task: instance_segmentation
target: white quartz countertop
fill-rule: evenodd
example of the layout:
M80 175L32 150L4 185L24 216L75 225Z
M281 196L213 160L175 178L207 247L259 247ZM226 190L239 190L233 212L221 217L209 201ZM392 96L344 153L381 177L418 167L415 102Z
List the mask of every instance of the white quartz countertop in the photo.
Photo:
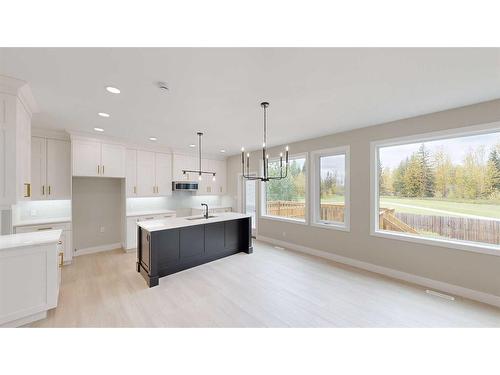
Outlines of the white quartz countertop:
M41 231L8 235L0 236L0 250L6 250L14 248L38 245L50 244L58 242L62 234L62 230L49 230L45 231Z
M139 211L127 212L126 216L129 217L133 217L151 215L170 214L176 214L176 210L171 210L164 209L160 210L149 210Z
M150 232L164 230L186 227L206 224L239 219L251 217L251 214L246 214L229 212L227 213L219 213L213 214L214 217L207 219L203 218L198 220L187 220L190 218L194 218L203 217L199 215L184 217L169 218L158 220L151 220L137 223L137 225L146 230Z
M17 221L12 224L14 227L25 226L37 225L50 224L62 223L71 222L71 217L61 217L57 218L46 218L34 219Z

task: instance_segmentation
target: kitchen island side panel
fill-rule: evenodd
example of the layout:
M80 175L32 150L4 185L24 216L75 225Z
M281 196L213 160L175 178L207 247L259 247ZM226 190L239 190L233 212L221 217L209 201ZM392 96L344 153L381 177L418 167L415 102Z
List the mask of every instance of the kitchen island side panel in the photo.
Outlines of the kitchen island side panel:
M194 225L180 228L149 232L142 228L138 228L138 270L148 283L149 287L157 285L158 278L244 251L248 253L252 253L251 234L251 218L244 218L220 222Z

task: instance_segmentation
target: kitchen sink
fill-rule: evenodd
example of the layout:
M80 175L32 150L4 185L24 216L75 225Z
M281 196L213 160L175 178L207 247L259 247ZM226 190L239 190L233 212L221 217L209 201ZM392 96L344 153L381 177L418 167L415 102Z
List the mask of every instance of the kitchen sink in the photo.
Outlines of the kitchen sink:
M209 215L208 218L203 217L205 216L194 217L186 218L186 220L191 220L189 221L195 220L199 220L211 218L218 217L215 215Z

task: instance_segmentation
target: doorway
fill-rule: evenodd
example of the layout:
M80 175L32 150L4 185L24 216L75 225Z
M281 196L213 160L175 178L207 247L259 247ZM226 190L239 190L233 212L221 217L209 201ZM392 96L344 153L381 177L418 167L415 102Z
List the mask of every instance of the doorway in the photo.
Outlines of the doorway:
M255 237L257 230L257 183L259 183L255 180L251 180L243 179L243 209L244 213L250 214L252 218L252 236Z

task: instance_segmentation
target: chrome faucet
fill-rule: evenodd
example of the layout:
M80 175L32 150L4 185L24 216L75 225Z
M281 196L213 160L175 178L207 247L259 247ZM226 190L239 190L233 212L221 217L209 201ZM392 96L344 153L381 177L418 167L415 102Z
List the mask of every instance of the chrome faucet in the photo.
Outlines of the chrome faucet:
M209 209L208 204L204 203L202 203L201 206L205 206L205 212L204 216L207 220L209 217Z

